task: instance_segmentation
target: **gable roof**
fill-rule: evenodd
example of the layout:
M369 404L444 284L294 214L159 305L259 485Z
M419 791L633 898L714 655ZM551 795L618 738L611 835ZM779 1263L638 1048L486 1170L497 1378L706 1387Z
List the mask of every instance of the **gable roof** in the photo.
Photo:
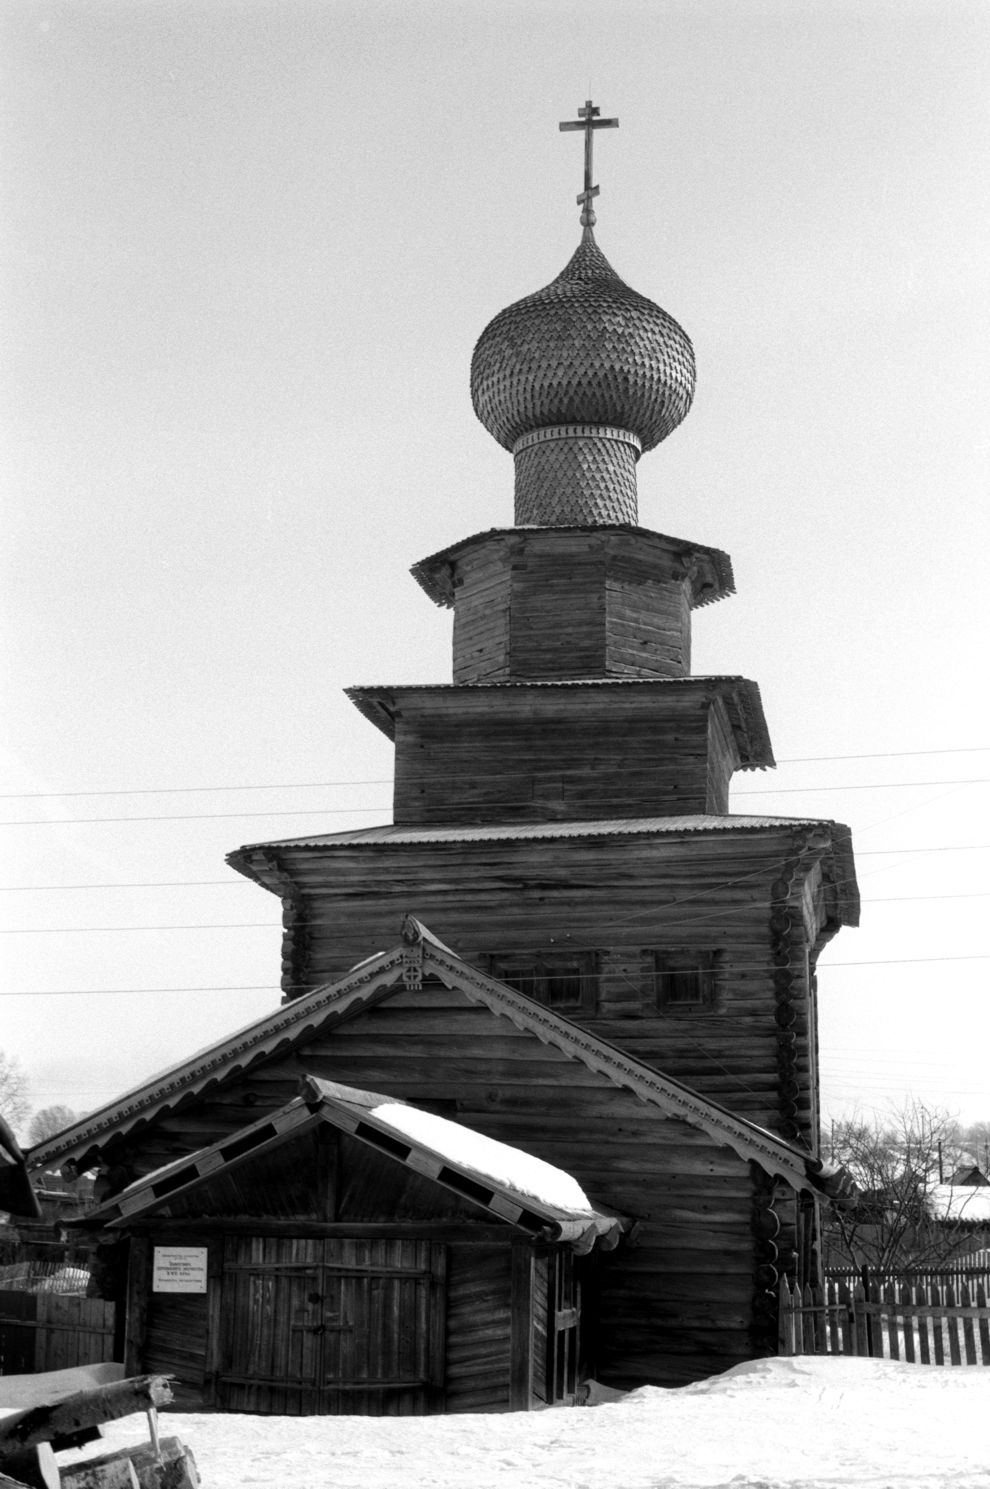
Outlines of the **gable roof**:
M186 1191L322 1122L330 1124L426 1179L434 1181L501 1220L530 1233L566 1242L583 1255L597 1243L612 1250L627 1223L592 1206L571 1176L517 1148L486 1137L458 1124L391 1097L305 1076L300 1097L228 1137L153 1172L89 1211L84 1222L118 1228L155 1210L158 1205Z
M990 1185L990 1181L977 1164L964 1164L951 1175L948 1181L950 1185L983 1187Z
M528 1033L637 1096L651 1111L681 1119L794 1187L832 1193L835 1173L802 1149L713 1102L462 960L410 915L405 916L401 945L360 962L338 982L317 988L131 1090L32 1149L27 1159L32 1168L72 1159L85 1165L110 1138L118 1137L164 1115L178 1103L299 1044L318 1030L326 1030L403 987L419 987L424 977L435 978Z

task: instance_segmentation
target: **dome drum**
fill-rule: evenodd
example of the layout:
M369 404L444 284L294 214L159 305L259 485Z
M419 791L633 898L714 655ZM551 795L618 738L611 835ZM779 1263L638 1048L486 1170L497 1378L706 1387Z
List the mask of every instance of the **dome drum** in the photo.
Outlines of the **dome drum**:
M583 424L545 427L521 436L512 447L515 463L515 524L522 526L546 526L629 523L637 523L636 465L642 446L636 434L614 427Z

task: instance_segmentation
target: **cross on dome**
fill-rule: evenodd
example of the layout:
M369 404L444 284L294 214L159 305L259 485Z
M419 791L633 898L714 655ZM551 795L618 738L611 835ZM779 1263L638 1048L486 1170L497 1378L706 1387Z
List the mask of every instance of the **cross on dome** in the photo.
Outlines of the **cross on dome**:
M579 120L559 122L560 132L583 130L585 134L584 167L584 191L577 196L576 201L582 208L580 220L583 227L593 227L597 220L592 207L592 199L599 194L600 188L592 184L593 164L593 133L596 129L618 127L618 118L600 118L600 109L589 98L578 110Z

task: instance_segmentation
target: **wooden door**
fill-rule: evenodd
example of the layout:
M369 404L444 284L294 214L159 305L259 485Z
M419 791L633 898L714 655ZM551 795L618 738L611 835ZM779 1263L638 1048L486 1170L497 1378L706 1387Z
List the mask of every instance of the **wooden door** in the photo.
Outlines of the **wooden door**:
M217 1398L221 1409L284 1414L333 1414L406 1415L442 1409L445 1305L445 1248L423 1241L228 1237L225 1244Z
M558 1249L549 1257L547 1340L547 1380L546 1399L550 1405L573 1404L579 1380L580 1325L581 1319L581 1283L575 1256L570 1249Z

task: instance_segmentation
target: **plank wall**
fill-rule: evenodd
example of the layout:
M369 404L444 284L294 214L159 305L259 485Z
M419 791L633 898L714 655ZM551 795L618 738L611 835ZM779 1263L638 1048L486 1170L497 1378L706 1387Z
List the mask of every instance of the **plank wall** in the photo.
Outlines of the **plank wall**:
M459 559L453 633L453 679L455 683L499 682L509 680L509 599L510 577L507 561L507 542L503 540L469 550Z
M210 1324L209 1295L152 1292L153 1243L170 1244L174 1239L166 1224L153 1239L143 1230L132 1238L126 1326L128 1339L126 1367L130 1374L153 1373L173 1376L174 1409L197 1410L203 1405L207 1382ZM178 1239L178 1245L207 1247L211 1254L209 1270L213 1279L218 1275L219 1246L206 1228L185 1230Z
M483 1246L453 1243L448 1248L447 1289L446 1408L448 1412L508 1411L510 1400L511 1282L511 1246Z
M494 534L465 548L454 557L454 614L453 677L457 683L535 679L552 680L610 676L683 677L690 671L691 583L683 556L655 538L616 532L557 530Z
M709 713L718 706L715 690L704 686L628 688L606 685L554 690L474 690L460 694L425 691L396 695L394 818L397 825L581 820L721 812L727 807L729 779L739 760L727 725L710 726Z
M681 677L690 674L691 630L691 587L688 579L658 579L654 564L630 555L609 565L605 578L606 638L605 672L611 676L642 676Z
M585 534L562 536L551 550L531 543L513 565L509 623L510 633L509 677L515 680L556 680L605 676L606 672L604 575L601 554Z

